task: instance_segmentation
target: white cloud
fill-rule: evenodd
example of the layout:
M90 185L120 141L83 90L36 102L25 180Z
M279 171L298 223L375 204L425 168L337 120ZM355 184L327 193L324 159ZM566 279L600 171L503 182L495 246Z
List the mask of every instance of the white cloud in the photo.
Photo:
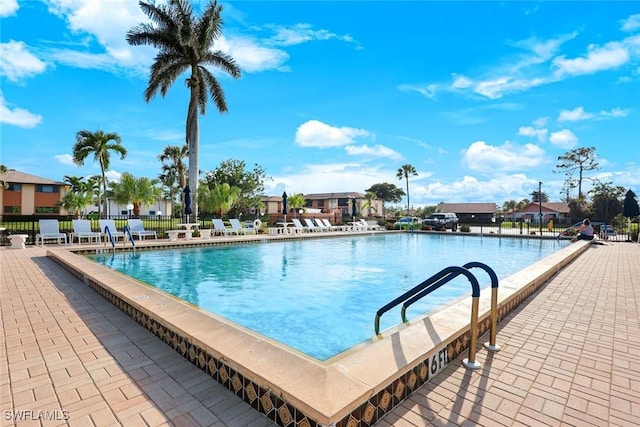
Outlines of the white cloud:
M612 117L614 118L625 117L628 115L629 111L625 109L617 108L615 108L609 111L602 110L600 111L600 115L604 117Z
M60 155L55 155L54 158L57 161L62 164L72 166L76 166L71 155L67 154L62 154Z
M582 106L579 106L572 110L562 110L557 120L559 122L563 122L567 121L572 122L587 120L594 118L594 114L585 112Z
M119 182L121 179L122 173L112 170L108 170L105 174L108 183L109 182Z
M635 15L630 15L627 19L623 20L621 20L621 30L627 32L634 31L640 28L640 14L633 14Z
M529 126L523 126L518 129L518 134L520 135L534 137L538 139L538 141L543 142L547 140L548 129L544 128L536 128Z
M0 44L0 75L5 76L10 80L14 82L18 82L24 78L33 76L44 72L46 68L46 64L38 58L29 52L24 42L11 40L9 42Z
M42 122L42 116L30 112L24 109L16 108L11 109L9 105L6 102L1 91L0 94L0 123L10 125L17 126L23 128L33 128Z
M469 146L463 153L462 161L471 170L487 173L491 173L532 169L539 166L543 163L545 152L539 146L532 144L526 144L522 146L507 142L501 146L492 146L483 141L476 141Z
M315 30L310 24L300 23L290 27L275 25L268 26L276 33L270 39L274 44L286 46L295 45L317 40L328 40L335 39L352 43L356 41L349 35L339 35L323 29Z
M396 160L402 159L403 157L400 153L392 149L379 144L373 146L369 146L365 144L360 146L352 145L347 145L345 148L346 153L350 155L362 155L376 157L384 157Z
M578 142L578 138L574 133L567 129L565 129L555 132L550 135L549 140L552 144L556 146L564 149L568 149L572 148L576 146Z
M556 74L560 76L567 75L574 75L589 74L604 70L616 68L630 61L629 43L625 42L610 42L602 46L589 45L587 54L583 57L579 57L572 59L566 59L565 55L559 56L552 61L552 67L556 69ZM632 41L630 38L626 40Z
M338 128L326 124L316 120L311 120L300 125L296 131L295 141L299 146L306 147L317 147L322 148L335 147L339 147L352 144L357 137L366 137L371 135L367 130L345 127Z
M0 0L0 17L9 17L15 15L15 14L19 8L19 4L18 4L17 0Z
M290 57L284 50L263 46L254 39L247 37L231 37L229 38L221 37L217 44L217 48L233 57L241 69L249 73L267 70L272 70L287 71L288 69L284 65Z

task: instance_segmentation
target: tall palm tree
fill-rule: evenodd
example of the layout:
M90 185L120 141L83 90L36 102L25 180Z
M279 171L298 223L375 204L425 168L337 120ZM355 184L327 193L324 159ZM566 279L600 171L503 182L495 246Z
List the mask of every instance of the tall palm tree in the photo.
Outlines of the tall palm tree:
M102 195L99 195L98 202L99 216L102 212L102 198L105 194L107 190L106 170L110 167L110 159L111 151L120 154L120 160L124 159L127 155L127 151L121 144L121 137L116 133L106 133L100 129L95 132L84 130L80 130L76 136L76 142L73 147L73 162L78 165L83 165L86 158L92 154L95 160L100 164L103 189Z
M507 212L511 211L512 214L511 219L512 223L514 221L515 213L515 211L518 206L518 202L515 201L517 200L511 199L506 201L505 201L503 205L503 210Z
M409 186L409 182L408 180L410 175L413 176L419 176L414 166L406 164L398 169L396 176L399 180L406 179L407 209L407 216L410 212L410 205Z
M160 181L168 188L173 200L174 196L179 194L181 198L181 211L180 216L184 216L184 189L186 185L186 180L187 168L183 160L188 157L188 147L186 144L182 146L167 146L158 157L162 163L162 172L159 176ZM174 189L176 184L179 186L179 190Z
M235 78L240 77L240 69L231 56L213 48L215 42L221 35L222 23L221 14L222 8L215 0L208 3L199 17L195 15L189 0L169 0L168 5L156 5L152 2L139 2L141 9L156 24L142 23L132 28L127 34L127 42L132 45L150 45L159 49L152 66L148 85L144 93L145 101L149 102L159 91L164 98L170 87L183 72L191 72L190 77L186 79L186 84L190 91L190 96L186 125L186 141L189 152L189 187L196 195L199 183L199 140L198 111L204 116L209 96L220 113L228 111L224 94L219 82L205 66L215 66ZM193 210L196 219L198 214L197 198L194 199Z
M368 191L365 193L365 197L366 201L361 207L361 210L368 210L368 216L371 216L371 211L376 211L376 209L374 205L374 201L375 201L377 197L375 193Z

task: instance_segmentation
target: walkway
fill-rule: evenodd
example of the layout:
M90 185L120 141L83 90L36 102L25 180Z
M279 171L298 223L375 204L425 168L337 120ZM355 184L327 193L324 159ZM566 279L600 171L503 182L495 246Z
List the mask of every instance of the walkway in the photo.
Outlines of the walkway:
M118 425L271 426L266 419L91 290L47 257L41 247L13 250L4 247L0 249L0 314L3 322L0 338L0 390L1 426L13 425L18 417L25 421L19 425L37 425L36 417L55 419L42 425ZM499 325L497 342L503 349L494 355L480 349L476 358L484 367L471 373L454 360L446 370L377 424L378 426L517 425L633 426L640 417L640 312L640 244L616 243L593 247L564 270Z

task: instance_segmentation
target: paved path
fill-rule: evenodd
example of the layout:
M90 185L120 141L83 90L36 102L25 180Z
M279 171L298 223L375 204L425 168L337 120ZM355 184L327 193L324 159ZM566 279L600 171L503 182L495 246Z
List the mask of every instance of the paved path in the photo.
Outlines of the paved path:
M15 414L27 420L18 425L39 425L36 416L54 418L41 425L101 426L116 425L271 426L270 422L106 301L44 255L42 248L30 247L24 250L0 249L0 313L2 320L0 347L0 426L15 424ZM414 426L486 425L530 426L551 425L637 426L640 415L640 244L616 243L591 248L548 283L532 298L508 316L499 326L497 342L503 349L494 355L480 349L476 358L484 367L473 373L460 366L459 360L379 422L378 426Z

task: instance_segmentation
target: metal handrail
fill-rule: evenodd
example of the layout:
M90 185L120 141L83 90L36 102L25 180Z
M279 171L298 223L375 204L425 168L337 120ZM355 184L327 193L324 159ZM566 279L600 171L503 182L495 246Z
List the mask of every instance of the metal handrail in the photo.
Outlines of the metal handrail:
M451 266L442 270L380 308L376 313L375 322L375 334L380 336L380 319L383 314L398 305L402 303L401 315L403 323L407 323L406 311L409 306L460 275L464 275L469 281L472 287L472 308L470 329L469 358L462 361L466 367L476 369L481 366L475 362L476 344L478 336L478 313L480 290L478 279L468 270L472 268L481 268L487 272L491 280L492 295L490 320L491 326L490 343L484 344L487 349L493 351L497 351L501 348L496 345L497 317L497 301L498 279L494 271L488 265L478 262L470 262L461 267Z
M130 241L134 250L135 250L135 243L133 239L131 231L129 225L125 225L124 228L124 233L127 234L128 234L129 238Z
M108 237L109 241L110 241L112 246L115 252L115 245L116 247L115 240L110 232L109 227L105 226L104 231L104 232ZM106 246L106 241L105 244Z

